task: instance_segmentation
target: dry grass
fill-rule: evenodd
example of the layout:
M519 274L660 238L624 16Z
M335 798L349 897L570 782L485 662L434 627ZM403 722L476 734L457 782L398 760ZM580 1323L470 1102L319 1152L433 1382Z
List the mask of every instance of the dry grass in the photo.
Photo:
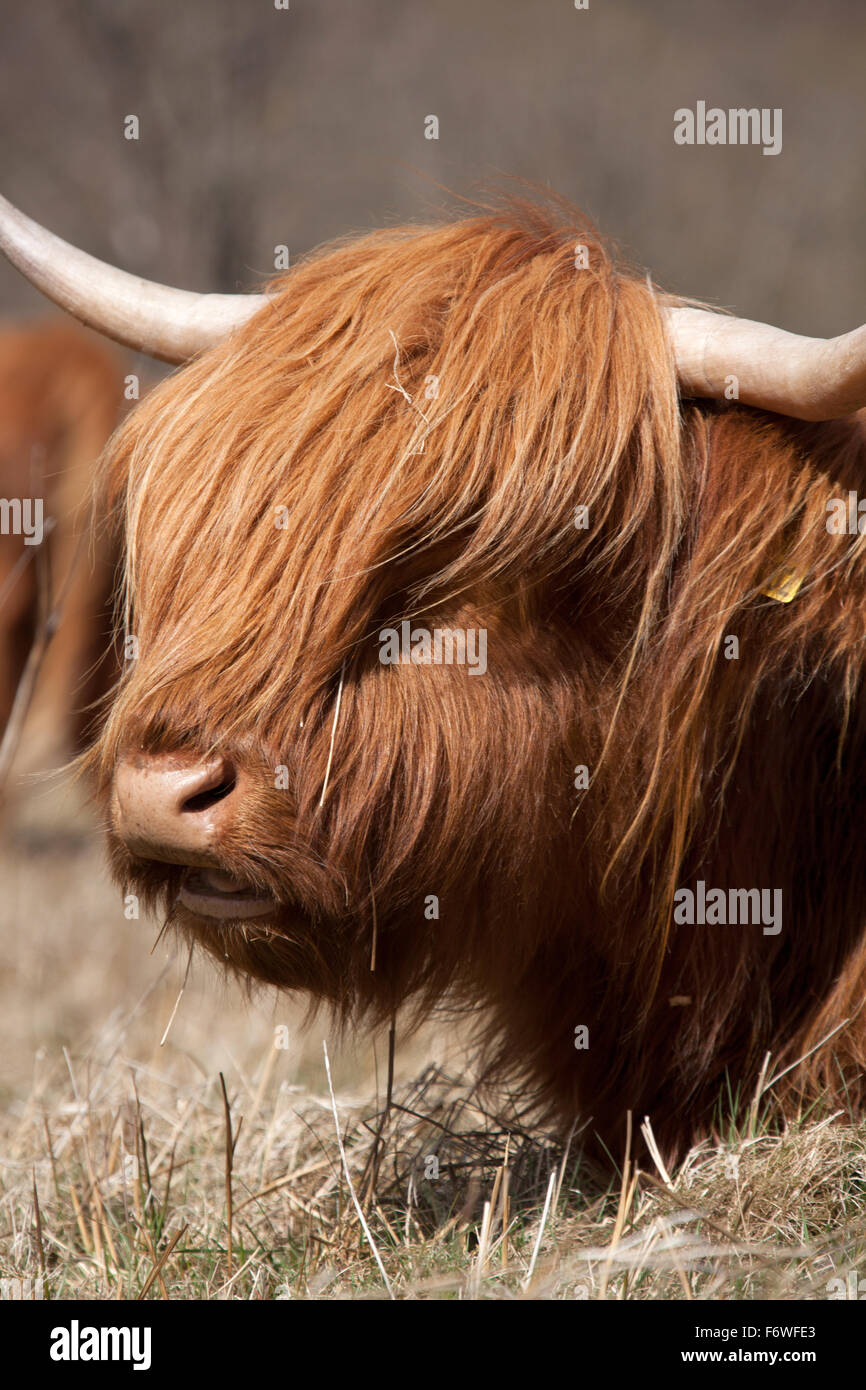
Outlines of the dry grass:
M754 1113L743 1130L728 1124L723 1145L696 1148L669 1184L660 1171L625 1171L612 1180L581 1159L578 1134L566 1152L525 1127L516 1104L503 1097L495 1108L474 1093L458 1045L432 1033L396 1045L389 1104L389 1039L365 1040L338 1052L329 1038L344 1166L322 1054L325 1023L303 1030L279 996L251 1002L195 965L164 1045L159 1046L184 977L186 958L167 959L164 945L146 955L158 925L124 920L122 905L105 880L93 830L66 792L48 788L0 851L0 1056L0 1277L44 1278L45 1296L81 1298L406 1298L826 1298L829 1278L866 1268L866 1130L827 1116L775 1133ZM364 1222L348 1189L347 1169Z

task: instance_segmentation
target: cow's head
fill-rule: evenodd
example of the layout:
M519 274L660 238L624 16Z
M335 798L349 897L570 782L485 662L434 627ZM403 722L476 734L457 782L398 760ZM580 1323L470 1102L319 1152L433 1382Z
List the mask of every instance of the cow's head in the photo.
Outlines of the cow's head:
M564 879L576 765L594 763L604 735L576 719L575 680L597 691L634 639L658 577L643 565L646 533L670 538L679 512L675 373L655 296L641 279L616 275L597 239L584 228L577 268L574 230L515 213L452 225L379 234L330 250L292 269L251 320L154 391L115 438L108 463L110 493L121 517L126 557L126 670L95 753L111 808L111 843L116 876L220 957L260 979L352 1004L380 1004L490 972L490 959L512 950L514 916L565 915L577 889ZM669 461L662 487L656 486L659 459Z
M593 231L571 219L520 206L441 227L400 229L336 246L302 262L255 301L200 301L152 286L142 300L119 273L74 262L58 291L58 251L18 215L5 225L7 250L29 236L27 266L52 253L42 286L89 321L171 360L207 349L144 400L113 440L107 483L124 532L126 669L93 756L111 812L111 848L117 877L221 959L258 979L385 1012L404 997L489 982L501 956L541 951L542 921L564 918L586 890L569 836L576 770L599 761L627 674L667 580L664 568L684 512L676 372L687 394L719 395L736 379L740 398L813 418L851 408L864 394L862 331L827 347L662 301L642 279L614 269Z

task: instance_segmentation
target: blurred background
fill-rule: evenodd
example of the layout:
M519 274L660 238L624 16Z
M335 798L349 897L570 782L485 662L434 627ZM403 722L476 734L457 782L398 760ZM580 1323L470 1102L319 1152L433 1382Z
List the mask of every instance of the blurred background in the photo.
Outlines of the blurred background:
M274 247L285 244L293 258L327 238L436 214L451 193L464 196L509 174L547 184L579 204L631 259L664 286L809 335L837 334L866 319L866 123L863 119L866 7L861 0L590 0L587 10L561 0L289 0L284 10L268 0L42 0L30 6L4 0L0 57L0 190L32 216L75 244L141 275L206 292L253 287L274 269ZM263 998L247 1006L234 986L215 986L208 967L196 967L165 1049L158 1046L186 968L163 944L147 955L159 924L126 920L118 892L106 882L96 821L69 786L52 779L31 784L29 812L0 829L0 1096L24 1095L38 1058L78 1048L109 1019L122 1019L117 1048L143 1066L173 1061L197 1074L223 1067L235 1078L272 1046L273 1027L289 1020L285 1001ZM697 103L783 109L783 151L769 158L757 147L678 146L674 141L674 111ZM279 1063L280 1076L321 1085L321 1036L298 1033ZM43 301L4 262L0 267L0 315L44 314ZM354 1050L340 1076L372 1074L372 1051ZM123 136L129 116L138 118L139 139ZM425 139L429 115L438 117L438 139Z
M571 0L287 0L283 11L270 0L49 0L18 6L5 3L0 57L0 185L6 195L62 236L137 273L199 290L233 290L273 271L273 246L284 243L294 256L326 238L405 219L422 220L443 203L438 183L463 196L497 175L516 175L548 184L577 203L661 284L806 333L834 334L861 322L866 304L866 123L863 118L866 8L860 0L592 0L584 11ZM783 152L770 158L754 147L677 146L672 138L676 108L706 105L783 108ZM6 313L38 309L38 301L6 265L0 267L0 305ZM124 118L139 117L139 140L124 139ZM425 139L425 116L439 117L439 140Z

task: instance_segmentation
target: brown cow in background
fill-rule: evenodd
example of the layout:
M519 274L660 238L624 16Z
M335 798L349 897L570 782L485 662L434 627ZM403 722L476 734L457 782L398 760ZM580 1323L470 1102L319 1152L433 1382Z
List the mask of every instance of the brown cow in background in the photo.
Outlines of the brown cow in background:
M97 339L66 320L7 326L0 330L0 740L7 728L28 658L44 617L59 605L58 623L41 665L16 762L16 772L58 765L78 748L89 721L88 707L113 675L113 665L107 658L113 559L110 542L91 526L90 494L95 463L119 417L123 395L120 362ZM40 614L40 584L46 589Z

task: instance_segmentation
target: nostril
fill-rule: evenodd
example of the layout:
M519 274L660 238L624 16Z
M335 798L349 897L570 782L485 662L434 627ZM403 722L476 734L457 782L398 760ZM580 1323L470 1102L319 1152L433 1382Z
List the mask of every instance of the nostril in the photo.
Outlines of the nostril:
M194 794L184 799L180 807L181 813L196 813L206 810L231 795L237 784L237 779L234 769L227 765L223 765L213 776L213 784L198 791Z
M216 787L197 794L185 800L181 808L182 813L203 811L230 795L236 786L236 782L234 778L222 782Z

